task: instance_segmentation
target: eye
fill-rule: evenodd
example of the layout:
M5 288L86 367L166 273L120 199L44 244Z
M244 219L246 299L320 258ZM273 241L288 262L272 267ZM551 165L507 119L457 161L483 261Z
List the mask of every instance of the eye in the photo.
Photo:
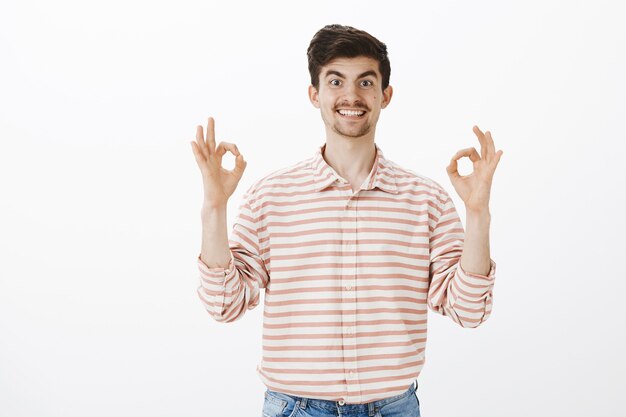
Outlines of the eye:
M364 87L372 86L373 84L373 82L369 80L364 80L363 79L362 84ZM364 83L365 85L363 85Z
M331 85L336 86L340 85L341 81L337 79L332 79L330 82Z

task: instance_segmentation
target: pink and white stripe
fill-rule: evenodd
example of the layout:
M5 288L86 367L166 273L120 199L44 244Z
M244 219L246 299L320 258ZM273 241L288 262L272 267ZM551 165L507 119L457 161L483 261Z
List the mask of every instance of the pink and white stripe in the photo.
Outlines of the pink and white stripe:
M200 274L199 297L211 317L219 322L233 322L259 304L261 288L265 288L263 328L263 358L256 371L268 389L298 396L351 403L364 403L402 394L419 375L424 363L427 329L427 308L449 317L462 327L476 327L486 320L491 312L495 267L493 260L488 276L467 273L460 267L464 230L453 203L446 191L436 182L405 169L384 157L377 144L377 160L358 193L323 160L323 144L311 158L270 174L253 184L243 196L230 238L231 261L227 268L209 268L197 257Z

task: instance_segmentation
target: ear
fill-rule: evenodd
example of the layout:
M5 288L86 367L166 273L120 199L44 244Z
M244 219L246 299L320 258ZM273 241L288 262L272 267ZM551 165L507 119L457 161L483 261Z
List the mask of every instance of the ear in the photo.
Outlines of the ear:
M319 98L319 94L317 90L314 86L310 85L308 88L308 92L309 98L311 102L314 106L315 107L319 109L320 107Z
M388 85L386 89L383 92L383 100L381 106L381 108L386 108L389 103L391 100L393 93L393 89L391 85Z

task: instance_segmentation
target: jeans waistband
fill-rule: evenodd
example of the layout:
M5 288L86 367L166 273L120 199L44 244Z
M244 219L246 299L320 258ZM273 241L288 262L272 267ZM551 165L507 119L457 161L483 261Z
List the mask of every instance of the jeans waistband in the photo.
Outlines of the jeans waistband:
M289 397L294 401L300 403L299 407L303 409L310 405L331 411L335 411L339 409L349 413L351 412L356 414L366 412L368 413L368 416L374 416L377 410L383 406L411 395L417 391L418 383L415 379L404 393L395 396L361 404L348 404L341 401L336 401L317 399L297 396L285 394L285 393L268 390L275 394L278 394L278 397L283 396Z

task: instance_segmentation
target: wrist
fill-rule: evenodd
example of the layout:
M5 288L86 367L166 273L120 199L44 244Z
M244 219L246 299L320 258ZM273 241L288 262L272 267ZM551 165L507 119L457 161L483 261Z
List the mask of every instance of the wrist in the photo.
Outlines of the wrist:
M491 216L490 212L488 208L484 209L466 209L466 219L468 223L485 223L489 224L491 220Z
M466 213L468 216L477 217L488 218L491 216L490 211L488 206L486 207L474 208L470 208L466 207Z
M212 216L212 215L225 213L227 210L227 205L225 204L212 204L208 202L205 201L202 206L201 210L201 214L203 217L208 216Z

